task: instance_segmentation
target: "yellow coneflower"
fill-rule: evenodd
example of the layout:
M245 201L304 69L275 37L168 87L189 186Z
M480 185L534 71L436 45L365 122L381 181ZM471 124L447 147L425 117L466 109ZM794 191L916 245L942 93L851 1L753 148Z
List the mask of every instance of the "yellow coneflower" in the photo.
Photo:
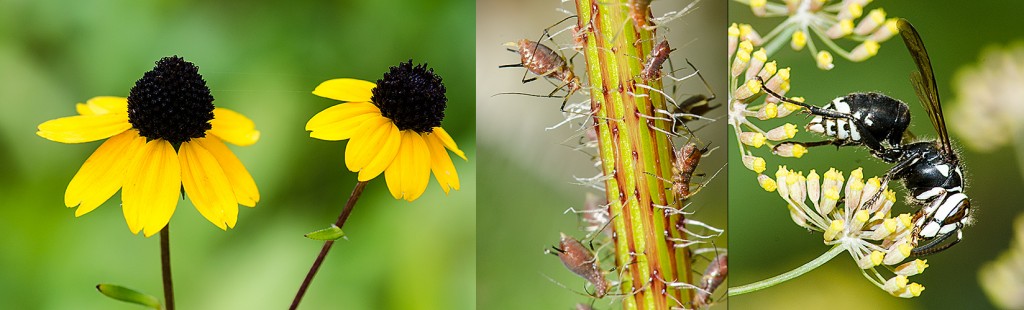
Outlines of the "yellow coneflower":
M76 217L90 212L112 197L118 190L122 191L122 209L130 231L135 234L142 230L147 238L158 232L167 225L174 211L182 189L205 218L222 229L236 226L239 204L252 207L259 201L259 192L249 172L222 141L242 146L251 145L259 139L259 133L251 120L234 111L214 107L210 91L195 65L178 56L161 58L154 68L137 81L127 97L96 97L76 106L79 115L46 121L38 126L38 135L49 140L65 143L81 143L107 139L86 161L71 181L65 193L65 205L70 208L77 206Z
M458 190L460 186L459 179L451 159L445 150L449 150L465 160L465 156L448 133L440 127L446 105L445 88L440 77L424 65L414 66L411 60L394 67L375 83L356 79L342 78L325 81L315 88L313 94L323 97L346 102L328 108L313 116L307 123L305 128L313 138L332 141L350 140L345 152L345 163L348 169L358 173L358 180L365 183L384 172L389 191L397 199L414 200L421 196L428 184L431 171L446 194L452 189Z

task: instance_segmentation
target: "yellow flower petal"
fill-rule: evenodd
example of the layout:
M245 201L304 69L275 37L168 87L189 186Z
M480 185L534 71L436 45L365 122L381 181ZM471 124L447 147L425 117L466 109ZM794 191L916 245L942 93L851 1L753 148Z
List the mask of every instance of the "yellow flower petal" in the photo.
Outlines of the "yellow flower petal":
M402 150L400 146L399 154L397 154L395 159L386 169L384 173L385 174L386 182L389 191L395 199L401 199L403 195L402 180L401 176L402 170L402 162L398 159L401 155ZM402 138L403 146L405 141L405 136L403 133Z
M403 183L410 186L406 188L405 199L409 201L413 201L418 198L424 193L430 178L430 152L424 139L417 133L412 131L408 131L413 146L405 160L411 160L403 175Z
M336 105L326 109L313 116L307 123L305 129L311 131L310 136L317 139L332 141L337 141L351 138L354 132L363 122L376 116L380 117L380 110L370 102L350 102Z
M455 142L447 132L443 128L439 127L433 127L433 134L436 134L438 139L443 143L446 148L450 150L464 160L468 160L467 159L464 152L459 149Z
M81 143L94 141L111 137L127 130L132 127L128 120L128 114L115 113L113 114L76 116L65 117L47 121L38 126L37 135L53 141L65 143Z
M385 172L386 181L393 196L397 199L404 199L408 201L413 201L421 196L429 182L430 164L430 154L426 143L420 135L414 131L403 131L401 145L397 155L392 163Z
M140 137L135 130L129 130L105 141L85 162L68 185L65 195L65 205L70 208L78 206L75 213L76 217L83 215L95 209L110 198L122 187L127 167L132 158L133 154L137 153L138 149L145 144L145 139Z
M77 112L81 115L98 115L118 113L127 113L127 98L123 97L103 96L98 96L90 99L84 104L80 103L76 105Z
M199 212L209 221L224 230L228 227L233 227L237 219L238 206L228 178L213 154L198 143L190 141L181 144L178 156L181 167L181 182L187 195Z
M144 234L147 238L158 232L167 225L176 207L181 187L181 171L177 156L172 145L167 140L150 140L136 152L128 166L122 191L122 207L124 215L130 230L135 234L144 229Z
M225 144L216 137L209 136L205 138L193 139L198 143L215 157L226 175L230 183L236 199L239 204L253 208L260 199L260 194L252 176L240 161L228 148Z
M241 146L247 146L256 143L260 137L260 132L256 130L253 121L241 114L229 109L221 108L214 108L214 118L210 122L212 127L207 133L212 134L227 142Z
M315 95L327 98L343 101L355 101L366 102L371 100L372 94L372 90L376 85L371 82L355 79L341 78L326 81L317 86L313 92Z
M346 147L345 156L345 161L347 168L351 171L356 172L362 170L373 158L377 153L382 138L390 128L386 126L393 126L390 120L381 116L366 121L355 131L351 139Z
M423 135L430 152L431 164L431 170L434 175L436 180L447 195L449 192L450 188L460 189L460 182L456 170L450 157L445 150L443 143L435 134Z
M378 141L371 141L370 145L378 146L376 153L371 160L358 174L358 180L361 182L370 180L381 174L394 159L399 149L401 142L401 131L394 124L390 122L380 127L384 133L380 136Z

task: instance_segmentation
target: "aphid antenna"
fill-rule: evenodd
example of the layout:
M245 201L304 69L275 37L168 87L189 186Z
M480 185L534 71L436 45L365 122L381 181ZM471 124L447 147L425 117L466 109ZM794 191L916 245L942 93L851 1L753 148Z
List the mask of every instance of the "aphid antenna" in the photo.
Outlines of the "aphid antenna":
M674 182L673 181L668 179L666 179L660 176L647 171L644 171L644 173L648 175L656 178L663 182L670 183L670 184ZM668 189L667 187L666 189Z
M543 273L539 273L544 277L556 285L560 287L576 294L590 298L594 300L599 299L594 295L597 293L584 293L570 288L556 280L547 275ZM588 291L586 285L590 282L584 281L584 291ZM609 293L605 296L610 295Z

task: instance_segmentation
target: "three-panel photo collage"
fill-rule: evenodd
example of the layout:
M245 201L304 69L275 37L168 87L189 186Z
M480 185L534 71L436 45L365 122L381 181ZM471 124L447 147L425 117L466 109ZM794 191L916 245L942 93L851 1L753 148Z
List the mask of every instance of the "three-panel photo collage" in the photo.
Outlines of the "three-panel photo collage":
M1024 4L1012 1L774 0L638 0L216 1L0 1L0 263L0 309L628 309L1024 309L1024 30L1018 24Z

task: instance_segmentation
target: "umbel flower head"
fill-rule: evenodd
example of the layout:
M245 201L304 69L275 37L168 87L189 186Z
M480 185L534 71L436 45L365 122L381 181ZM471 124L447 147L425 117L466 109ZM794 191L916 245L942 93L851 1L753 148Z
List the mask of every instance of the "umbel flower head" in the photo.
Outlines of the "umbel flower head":
M242 146L254 144L260 136L251 120L232 110L214 107L210 91L195 65L178 56L161 58L154 68L137 81L127 97L95 97L76 107L79 115L50 120L39 125L37 135L50 140L65 143L81 143L107 139L86 161L68 185L65 195L65 206L78 208L74 215L80 216L92 211L121 190L122 209L130 231L137 234L141 230L147 238L167 226L183 190L205 218L222 229L235 226L238 214L238 203L253 208L259 199L259 192L250 174L223 141Z
M914 246L911 236L914 227L911 214L891 215L891 209L895 202L895 194L875 176L865 181L860 167L851 172L848 180L844 180L842 173L831 168L821 177L812 169L806 177L802 173L780 166L776 174L777 192L787 203L793 221L798 225L807 229L822 232L825 244L841 247L851 255L869 281L894 296L908 298L919 296L924 289L922 285L908 282L907 278L921 273L928 266L926 261L918 259L904 263ZM893 276L884 275L878 269L883 265Z
M440 127L447 101L442 79L424 64L414 66L411 59L394 67L375 83L361 80L345 78L328 80L316 87L312 94L345 102L326 109L313 116L307 123L305 128L313 138L331 141L349 140L345 153L345 164L350 171L358 172L358 180L365 183L384 172L389 192L397 199L412 201L421 196L429 182L431 171L446 194L452 189L458 190L460 185L457 173L446 148L465 160L465 156L448 133Z
M796 143L787 147L774 148L773 142L786 140L794 137L799 130L796 125L789 123L763 130L757 122L784 117L803 109L798 105L782 101L777 97L765 95L763 88L768 88L778 94L786 94L791 88L791 68L780 68L775 60L769 60L763 48L755 51L752 43L748 40L744 40L731 49L729 57L730 75L729 104L729 124L734 130L740 143L738 149L745 167L760 175L761 184L772 179L762 174L766 170L767 164L763 158L755 156L750 149L759 149L765 146L783 157L801 157L808 151ZM802 101L801 97L792 97L793 100Z
M788 44L794 51L800 51L806 47L820 68L826 70L833 68L833 53L851 61L863 61L877 54L881 43L889 39L898 33L896 18L886 18L885 10L878 8L864 13L864 8L871 0L785 0L778 2L763 0L745 0L756 17L786 17L786 19L763 37L748 24L734 24L729 30L730 40L750 40L755 46L765 46L771 54ZM836 43L841 38L859 43L848 51ZM823 46L816 46L814 38L818 39Z

